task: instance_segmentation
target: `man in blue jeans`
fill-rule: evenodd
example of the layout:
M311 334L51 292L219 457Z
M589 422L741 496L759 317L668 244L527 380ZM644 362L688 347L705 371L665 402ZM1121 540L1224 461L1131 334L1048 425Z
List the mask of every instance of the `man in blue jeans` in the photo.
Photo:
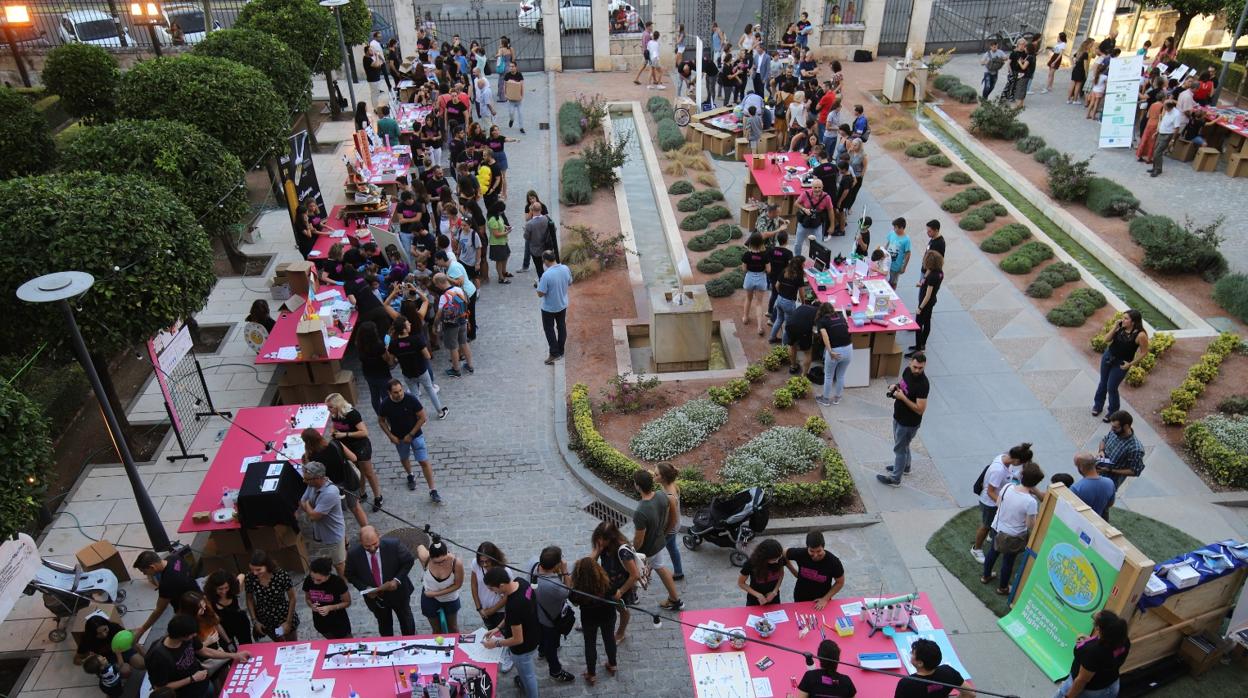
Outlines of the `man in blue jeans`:
M506 597L504 604L504 622L486 635L483 641L484 648L505 647L509 650L517 672L515 683L523 689L527 698L537 698L539 694L535 664L540 635L540 626L537 614L536 593L527 580L520 578L512 579L505 568L495 566L486 571L483 581L491 591Z
M427 415L418 399L406 391L402 382L392 378L387 385L387 397L382 399L378 415L380 427L389 440L394 444L407 477L407 488L415 491L415 482L410 459L413 454L420 465L429 490L430 500L440 504L442 500L435 487L431 464L422 430L423 426L427 421Z
M926 359L925 353L919 352L912 357L909 365L903 372L899 382L888 387L887 395L894 400L893 426L895 459L893 465L886 468L889 474L877 474L877 480L885 485L900 486L904 474L909 474L911 467L910 443L917 433L924 413L926 409L930 386L924 371Z

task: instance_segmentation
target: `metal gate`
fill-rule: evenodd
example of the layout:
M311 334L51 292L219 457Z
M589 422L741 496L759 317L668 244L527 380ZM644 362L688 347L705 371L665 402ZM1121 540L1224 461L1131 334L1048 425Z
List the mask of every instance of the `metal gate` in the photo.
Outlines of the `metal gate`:
M590 0L541 0L545 2L558 2L559 25L562 65L564 69L593 69L593 14Z
M711 48L711 25L715 20L716 0L675 0L675 25L678 29L681 24L685 25L686 35L686 56L691 58L694 54L696 43L693 37L701 37L704 43L704 50L709 52Z
M904 54L907 43L914 0L887 0L885 6L877 52L880 55L900 55Z
M1049 0L934 0L926 39L927 52L951 48L959 51L978 52L986 48L989 37L999 34L1009 35L1024 32L1041 33L1043 29L1049 4Z
M779 45L783 34L789 23L796 22L799 15L800 5L797 0L762 0L757 30L763 37L765 45L772 47Z
M520 69L525 72L544 70L544 48L543 37L536 19L540 17L540 10L535 18L521 10L486 11L470 9L444 9L436 13L416 6L417 16L423 20L426 27L432 26L432 34L436 43L449 42L456 33L466 45L475 40L482 45L488 58L493 60L502 39L508 39Z

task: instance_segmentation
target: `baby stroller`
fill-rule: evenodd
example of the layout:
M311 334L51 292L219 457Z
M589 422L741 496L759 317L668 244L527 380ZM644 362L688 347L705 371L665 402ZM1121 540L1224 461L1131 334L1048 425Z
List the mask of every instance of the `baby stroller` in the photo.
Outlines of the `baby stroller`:
M70 566L43 559L40 568L33 579L27 583L23 593L31 597L37 591L42 593L44 606L56 617L57 626L47 634L50 641L57 642L64 640L67 635L66 629L79 610L92 603L116 604L117 613L125 615L126 607L120 603L126 598L125 590L119 590L117 577L114 573L106 569L83 572L79 566Z
M733 566L742 566L748 558L743 549L757 534L765 530L769 520L769 500L764 488L754 487L736 493L724 499L714 498L709 506L695 514L693 524L681 539L687 549L695 550L706 540L720 547L733 547L729 560Z

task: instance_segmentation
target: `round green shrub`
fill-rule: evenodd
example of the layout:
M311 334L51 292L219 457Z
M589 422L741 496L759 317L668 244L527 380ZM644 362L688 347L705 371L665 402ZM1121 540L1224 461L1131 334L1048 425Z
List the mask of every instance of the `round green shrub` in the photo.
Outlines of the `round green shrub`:
M738 289L742 287L744 275L739 272L729 272L706 282L705 286L708 296L715 298L726 297L733 294Z
M587 164L580 158L569 158L563 165L560 180L560 202L571 205L588 203L592 197L592 188Z
M906 155L913 158L925 158L940 153L939 149L935 144L928 141L923 141L909 146L905 151Z
M584 126L585 114L583 109L576 100L562 102L557 113L557 131L561 141L565 145L574 145L580 142L584 135Z
M245 179L246 172L241 162L218 141L188 124L166 120L143 121L121 120L114 123L88 127L64 149L65 168L96 171L111 174L139 174L168 188L189 208L210 235L225 238L249 210L246 188L236 186Z
M709 221L700 213L695 213L688 216L681 221L679 225L679 229L688 231L703 230L709 225Z
M1037 278L1035 281L1031 282L1025 290L1026 295L1035 298L1050 298L1053 292L1053 287L1044 280Z
M137 119L170 119L190 124L220 141L249 168L269 151L283 152L289 127L289 115L267 76L254 68L226 59L184 54L176 57L139 63L123 75L118 100L119 112L122 117Z
M699 272L706 274L717 274L725 268L720 264L708 258L704 258L697 263L696 267Z
M674 195L681 195L688 194L694 191L694 187L692 183L686 180L679 180L671 184L668 189L668 193Z
M973 179L966 173L960 170L947 173L943 178L944 182L952 184L963 185L971 183Z
M743 264L742 257L747 249L739 245L732 245L714 251L707 257L726 268L734 268Z
M720 190L712 188L708 188L697 192L693 195L704 204L709 204L717 201L721 201L725 198Z
M45 119L36 111L28 100L12 89L0 86L0 180L40 173L52 168L56 160L56 149Z
M1021 246L1016 253L1031 260L1033 266L1052 258L1054 254L1052 250L1047 244L1036 241L1031 241Z
M1046 142L1041 136L1030 135L1019 139L1016 143L1016 148L1021 152L1029 154L1034 153L1046 146Z
M1062 327L1078 327L1083 325L1086 321L1086 316L1078 310L1064 305L1060 305L1050 310L1046 315L1046 319L1053 324Z
M990 207L991 212L997 217L1003 217L1009 215L1008 209L1003 204L994 202ZM985 208L990 208L986 206Z
M647 111L652 113L661 109L672 110L672 105L671 101L664 97L655 95L648 99L646 106Z
M677 210L683 212L692 212L697 211L702 208L704 204L700 199L695 196L689 196L677 202Z
M1008 273L1018 275L1027 274L1034 268L1034 264L1029 257L1019 254L1016 252L1001 260L999 265L1002 270Z
M1233 273L1222 276L1214 283L1213 298L1223 309L1243 322L1248 323L1248 274L1240 273Z
M1099 291L1089 288L1080 288L1071 292L1066 301L1068 303L1080 308L1084 312L1085 316L1090 316L1097 310L1107 304L1107 299Z
M946 91L951 98L962 104L971 104L979 101L979 91L972 86L963 84Z
M971 213L974 213L986 223L989 223L995 220L998 214L996 209L992 204L987 204L976 209Z
M1140 202L1131 191L1114 181L1103 177L1092 177L1088 182L1087 194L1085 200L1087 207L1103 217L1120 217L1127 216L1140 207Z
M1016 245L1025 240L1031 236L1030 230L1024 225L1020 223L1010 223L995 231L994 236L1000 236L1004 238L1009 242L1010 246Z
M196 55L230 59L259 70L269 78L274 90L282 99L289 112L301 112L307 110L311 104L311 74L298 52L273 35L262 31L235 28L211 31L191 51Z
M694 237L688 241L687 246L691 251L700 252L713 249L717 243L715 239L710 234L702 234Z
M1016 140L1022 138L1027 137L1029 133L1029 128L1026 123L1019 121L1014 121L1007 129L1006 134L1006 138L1010 140Z
M979 211L972 211L963 216L959 221L959 227L964 230L971 231L976 231L983 230L989 221L985 219Z
M952 213L960 213L967 210L971 204L964 192L958 194L951 196L941 203L942 210Z
M962 193L971 204L975 204L990 200L991 196L987 191L977 186L971 186L964 190Z
M1006 238L998 236L994 233L980 243L980 249L986 252L997 254L1003 253L1009 250L1012 246Z
M104 47L83 43L68 43L56 47L49 52L40 78L50 92L61 97L61 104L68 114L88 124L102 123L111 120L115 114L117 90L121 74L117 60Z
M1033 157L1036 161L1046 165L1055 157L1060 153L1054 148L1046 146L1036 151L1033 155Z
M1081 275L1077 267L1072 264L1065 262L1056 262L1046 267L1044 271L1058 275L1065 283L1074 282L1080 280Z
M682 131L672 118L668 117L661 120L657 121L657 136L659 145L661 150L668 151L682 147L686 142Z
M926 163L931 166L940 167L950 167L952 164L951 160L943 154L936 154L927 158Z
M725 206L719 205L712 205L704 208L699 214L709 221L723 220L732 218L732 213Z
M720 225L710 230L705 234L712 238L717 244L721 244L726 243L732 239L731 234L731 226L727 225Z
M257 30L275 36L297 53L309 71L315 69L319 72L338 69L342 58L334 16L314 0L249 0L239 13L233 28ZM347 28L348 16L344 12L344 34Z
M951 74L943 73L933 79L933 86L940 91L947 92L957 86L962 84L959 78Z

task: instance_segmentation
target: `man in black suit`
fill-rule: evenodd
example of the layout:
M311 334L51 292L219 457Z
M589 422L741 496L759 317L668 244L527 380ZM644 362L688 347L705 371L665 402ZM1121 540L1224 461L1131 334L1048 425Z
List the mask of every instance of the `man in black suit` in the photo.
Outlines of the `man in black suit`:
M374 527L366 526L360 529L359 543L351 547L346 560L346 579L359 590L376 589L364 597L366 605L377 619L379 636L394 636L392 613L398 616L401 635L415 635L415 624L410 602L413 586L408 576L415 562L414 556L397 540L389 538L382 539Z

